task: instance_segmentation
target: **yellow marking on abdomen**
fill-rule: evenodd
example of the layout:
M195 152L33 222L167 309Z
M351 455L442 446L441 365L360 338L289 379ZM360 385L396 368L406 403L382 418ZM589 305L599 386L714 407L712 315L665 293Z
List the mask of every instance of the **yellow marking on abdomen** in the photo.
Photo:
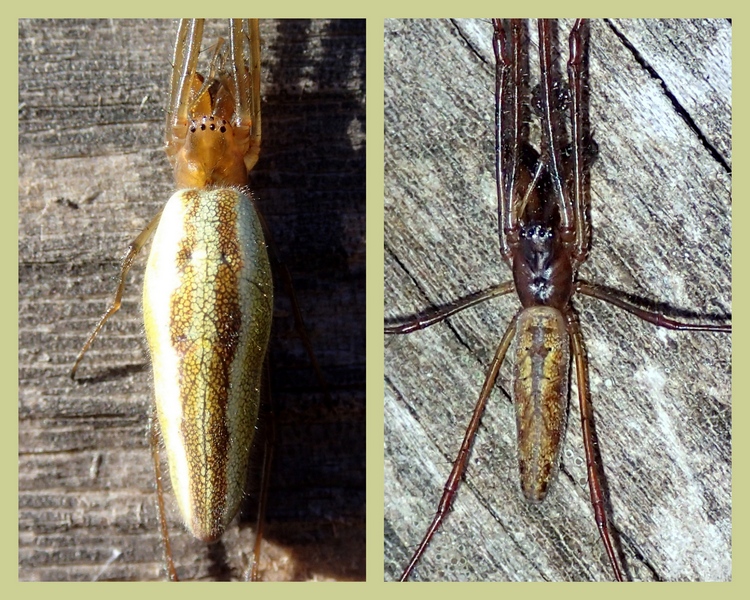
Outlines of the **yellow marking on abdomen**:
M157 413L169 460L171 480L185 523L196 537L209 541L219 537L237 512L242 496L260 398L261 371L271 326L273 300L271 272L260 223L250 199L233 188L209 191L185 190L176 192L166 205L154 240L144 280L144 319L153 365Z
M516 328L516 357L514 370L513 399L516 411L519 467L522 491L529 501L541 502L547 494L550 485L556 476L565 428L569 365L570 342L562 312L550 307L532 307L523 310L519 316Z

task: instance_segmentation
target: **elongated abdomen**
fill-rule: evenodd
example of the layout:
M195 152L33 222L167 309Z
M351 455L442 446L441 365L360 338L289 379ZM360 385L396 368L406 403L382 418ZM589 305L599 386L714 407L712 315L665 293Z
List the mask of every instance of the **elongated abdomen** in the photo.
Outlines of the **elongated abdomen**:
M514 372L513 399L516 411L519 467L522 491L530 502L541 502L545 497L551 484L556 477L565 428L568 385L570 343L563 315L556 309L549 307L533 307L525 309L519 316L516 331L516 356Z
M260 398L261 373L271 325L273 300L270 266L259 220L250 199L235 189L208 190L183 190L175 193L165 207L154 238L144 281L144 322L152 359L157 414L168 457L172 484L185 524L197 538L210 541L218 538L235 515L241 502Z

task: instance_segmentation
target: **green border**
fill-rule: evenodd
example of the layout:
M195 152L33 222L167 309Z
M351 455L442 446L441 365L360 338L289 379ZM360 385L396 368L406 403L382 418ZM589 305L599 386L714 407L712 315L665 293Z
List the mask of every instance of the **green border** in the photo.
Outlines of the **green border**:
M220 5L224 13L235 13L241 7L261 17L326 16L367 18L367 133L367 234L368 240L367 273L368 438L367 483L368 502L367 549L368 583L340 583L317 586L274 588L273 597L349 598L354 594L374 598L386 593L402 596L410 592L383 583L382 544L383 446L382 381L383 369L382 305L383 244L383 80L382 76L383 18L388 17L433 17L456 14L455 2L421 2L410 5L388 0L368 3L337 0L312 3L298 0L265 4L231 3ZM747 74L748 38L744 28L744 11L739 2L682 3L630 2L611 8L600 2L550 2L546 0L532 4L532 12L555 16L582 12L589 16L654 16L740 16L733 20L734 68L733 73L734 105L744 109L741 99L747 97ZM127 6L77 1L59 2L44 0L31 6L14 3L4 9L13 13L3 21L3 56L15 62L3 68L16 90L3 96L6 117L17 111L17 20L21 17L62 16L168 17L205 12L207 4L194 2L155 7L155 3L129 2ZM3 519L1 534L2 580L24 589L8 589L9 596L53 597L58 598L102 595L100 585L107 585L109 593L123 597L132 591L126 584L69 584L61 589L58 584L17 584L17 495L8 493L2 497ZM3 149L3 179L10 198L3 205L0 273L6 291L0 298L3 315L17 314L18 292L17 237L17 169L18 139L6 133ZM712 593L733 595L746 587L747 525L746 503L747 477L744 457L748 455L747 439L740 435L735 438L733 471L734 517L733 583L716 585ZM742 365L747 354L745 334L749 317L742 308L747 278L738 259L750 255L746 238L741 235L733 247L734 294L739 291L740 310L734 310L734 366ZM3 465L8 481L17 481L17 406L12 393L4 401ZM8 317L2 366L8 386L17 392L17 351L11 344L17 338L17 323ZM739 178L734 181L734 197L741 199L733 209L733 229L741 231L750 221L750 207L741 168ZM568 584L555 590L554 594L579 598L590 593L618 597L633 594L633 588L596 587L583 590L584 584ZM507 7L516 16L530 5L516 4L505 7L497 2L469 1L460 4L461 16L504 12ZM735 158L743 165L746 124L745 110L736 110L733 116ZM483 584L464 584L483 595L512 592L542 596L553 592L547 587L500 590ZM458 588L437 584L419 586L426 598L455 597ZM735 430L740 432L748 421L746 402L734 403ZM668 590L681 596L704 595L707 589L686 588ZM182 587L179 594L194 597L205 595L205 587ZM162 596L158 584L134 584L148 587L148 596ZM226 596L248 593L238 587L223 587ZM740 375L733 380L736 390L747 389ZM660 592L650 586L638 592L653 596Z

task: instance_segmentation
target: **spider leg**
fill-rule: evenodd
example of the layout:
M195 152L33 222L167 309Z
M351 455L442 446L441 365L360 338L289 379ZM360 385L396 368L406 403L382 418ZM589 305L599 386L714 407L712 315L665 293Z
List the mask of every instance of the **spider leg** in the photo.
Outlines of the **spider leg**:
M149 422L149 435L150 445L154 467L157 496L157 503L159 514L161 535L163 544L167 573L170 581L179 581L174 563L169 535L164 502L164 491L162 481L162 474L159 449L161 438L155 406L152 406Z
M587 201L584 189L584 163L583 154L584 132L582 108L583 102L583 95L582 72L584 52L582 30L586 19L577 19L569 35L569 59L567 64L571 97L570 110L572 146L572 160L573 180L572 184L573 212L575 227L575 240L573 254L573 258L576 264L580 264L586 260L591 236L591 228L588 220Z
M553 77L552 44L550 19L540 19L538 23L539 41L539 56L541 72L542 106L542 154L545 160L550 176L555 201L558 205L560 221L559 230L561 239L566 245L575 237L575 219L573 205L565 190L565 177L555 124L555 105L553 99L554 82Z
M485 290L461 298L442 308L421 314L415 318L399 324L389 325L384 328L384 334L405 334L426 328L470 307L481 303L492 298L515 292L515 283L511 280Z
M260 71L260 37L258 19L232 19L230 25L230 43L231 71L236 96L235 119L235 127L240 128L247 128L249 139L249 145L245 157L246 168L249 172L257 162L259 156L261 141Z
M658 312L647 310L639 307L627 300L614 294L610 291L599 286L579 280L575 284L576 291L588 296L610 303L644 320L657 326L672 330L685 331L697 331L730 333L732 329L732 324L702 323L690 323L669 318Z
M513 252L518 243L519 213L516 200L517 185L523 122L523 104L520 88L522 77L521 40L522 21L517 19L511 20L510 25L511 30L509 40L502 19L493 19L494 32L493 41L493 48L496 60L495 119L496 184L498 199L498 219L502 254L508 264L512 265Z
M496 353L491 364L462 443L450 474L444 486L444 490L438 505L436 513L421 542L401 576L400 581L407 580L435 534L452 508L452 504L459 485L465 473L473 444L489 397L496 380L500 368L515 333L518 315L516 315L509 324L497 348Z
M608 557L617 581L623 581L622 575L610 533L604 495L595 447L596 443L593 425L593 413L589 395L588 374L588 363L582 336L577 319L570 309L565 314L575 363L579 397L580 413L587 467L588 478L591 502L597 526Z
M79 353L70 374L71 378L75 379L76 372L84 356L106 322L112 316L120 309L125 286L125 278L138 254L151 236L159 222L161 217L162 211L160 211L136 238L130 245L121 265L121 269L118 280L118 286L114 297L107 309Z
M167 109L165 135L165 144L168 156L173 157L184 142L189 118L190 92L194 85L204 25L204 19L182 19L179 24L177 38L173 55L172 74L170 86L170 97Z

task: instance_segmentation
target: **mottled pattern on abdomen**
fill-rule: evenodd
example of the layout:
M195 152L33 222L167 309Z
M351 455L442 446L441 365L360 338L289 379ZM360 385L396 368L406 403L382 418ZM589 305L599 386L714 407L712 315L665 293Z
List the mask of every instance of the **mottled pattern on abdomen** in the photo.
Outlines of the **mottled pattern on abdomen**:
M166 206L154 240L144 282L144 320L152 358L157 412L169 460L171 480L185 523L195 536L207 541L218 538L235 515L242 498L249 455L259 405L261 374L272 318L272 288L270 268L260 223L250 200L235 189L206 191L186 190L177 192Z
M549 307L532 307L523 310L519 316L516 329L516 354L514 365L513 400L516 412L519 466L522 491L529 501L538 502L543 500L556 476L565 428L568 385L570 343L563 315L556 309Z

